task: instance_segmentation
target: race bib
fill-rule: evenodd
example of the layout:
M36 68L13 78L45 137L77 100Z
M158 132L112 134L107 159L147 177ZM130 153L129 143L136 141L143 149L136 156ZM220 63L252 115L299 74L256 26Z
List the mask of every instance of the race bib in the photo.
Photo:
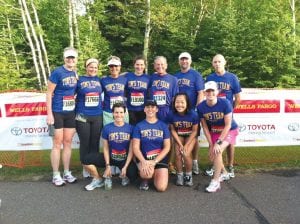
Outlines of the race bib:
M226 99L226 93L222 92L219 92L218 96L219 98L223 98Z
M120 150L112 149L111 156L111 158L117 161L121 161L125 160L127 156L126 149Z
M153 149L155 150L148 151L146 154L146 159L149 160L153 160L160 154L161 150L162 149Z
M191 129L179 128L177 131L178 135L183 136L188 136L192 133Z
M112 109L113 105L116 103L123 103L124 101L123 102L123 97L121 96L116 96L114 97L110 97L110 109Z
M75 101L74 96L63 96L63 111L73 111L75 108Z
M216 133L221 133L223 131L224 127L225 126L221 126L213 125L211 127L211 132Z
M131 99L130 104L133 106L142 106L144 103L144 94L139 92L134 92L132 93L131 94Z
M166 92L164 91L155 91L153 97L157 104L158 105L166 105L167 102L166 97L167 99L166 95Z
M95 92L89 92L91 93L87 93L85 96L85 106L88 107L95 107L99 105L99 93Z

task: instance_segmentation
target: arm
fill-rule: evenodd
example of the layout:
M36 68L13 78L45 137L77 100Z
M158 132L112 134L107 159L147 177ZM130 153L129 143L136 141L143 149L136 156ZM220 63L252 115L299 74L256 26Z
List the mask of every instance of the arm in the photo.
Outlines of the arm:
M235 108L239 105L241 100L240 93L238 93L234 95L235 98L233 108Z
M153 167L151 162L145 159L141 151L140 146L140 139L136 138L133 138L132 143L132 147L134 156L140 161L140 165L138 166L140 171L148 176L150 176L153 171Z
M56 84L55 84L50 81L48 81L48 83L46 95L46 99L47 115L47 121L46 119L47 124L54 124L54 119L52 111L52 98L54 91L56 87Z
M195 138L196 138L198 129L198 124L194 124L192 127L192 132L190 136L188 137L185 145L187 145L191 144L192 140L193 142Z
M163 144L163 148L159 155L157 156L155 160L152 160L154 164L155 166L156 164L156 163L160 162L162 159L166 157L169 152L171 148L171 141L169 137L168 139L164 139Z
M182 142L181 142L177 133L173 124L171 124L170 127L171 133L173 137L176 142L180 147L181 149L183 147Z
M126 176L126 172L129 165L133 157L132 144L132 139L130 142L127 158L125 164L122 169L121 172L121 176L124 177Z
M106 167L105 171L104 172L104 176L107 177L111 177L110 161L109 151L109 147L108 142L106 139L103 139L103 151Z
M201 103L204 99L204 92L205 91L202 90L198 91L197 100L197 105Z

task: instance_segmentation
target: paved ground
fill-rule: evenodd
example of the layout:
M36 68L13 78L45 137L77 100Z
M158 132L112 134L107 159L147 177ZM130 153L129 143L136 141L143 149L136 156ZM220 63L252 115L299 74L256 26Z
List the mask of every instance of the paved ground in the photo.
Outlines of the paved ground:
M209 178L199 175L194 178L195 186L191 188L185 187L178 187L173 184L175 177L171 178L167 193L158 193L151 189L147 192L138 191L136 184L125 188L120 186L117 179L114 180L113 190L109 191L102 189L97 189L91 192L87 192L82 189L90 181L81 179L77 184L70 185L60 188L56 188L46 181L24 182L14 182L0 181L0 196L2 203L0 210L0 224L27 224L31 223L38 224L75 223L83 224L110 223L115 224L168 223L172 224L181 223L211 223L226 224L230 223L261 224L275 223L295 224L300 223L300 170L290 170L286 171L275 171L263 173L245 174L238 174L236 178L222 184L222 190L214 194L205 193L204 188L209 182Z

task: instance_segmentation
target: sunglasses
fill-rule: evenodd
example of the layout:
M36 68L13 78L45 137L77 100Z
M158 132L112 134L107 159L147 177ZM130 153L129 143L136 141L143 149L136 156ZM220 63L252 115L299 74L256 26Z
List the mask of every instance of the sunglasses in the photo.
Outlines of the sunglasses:
M69 59L75 59L75 57L73 56L69 56L65 58Z
M108 67L110 68L117 67L119 66L117 65L109 65Z

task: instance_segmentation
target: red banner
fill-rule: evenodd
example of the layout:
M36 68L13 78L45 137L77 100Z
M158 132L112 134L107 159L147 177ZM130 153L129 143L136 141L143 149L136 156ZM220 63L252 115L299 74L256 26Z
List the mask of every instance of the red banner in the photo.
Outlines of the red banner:
M234 113L279 113L280 111L280 100L241 100L240 104L235 108Z
M5 104L6 116L7 117L11 117L30 116L43 115L47 115L47 113L46 102L36 102L32 103L19 103L9 104Z
M300 111L300 100L292 100L286 99L285 102L285 112L288 113L299 113Z

